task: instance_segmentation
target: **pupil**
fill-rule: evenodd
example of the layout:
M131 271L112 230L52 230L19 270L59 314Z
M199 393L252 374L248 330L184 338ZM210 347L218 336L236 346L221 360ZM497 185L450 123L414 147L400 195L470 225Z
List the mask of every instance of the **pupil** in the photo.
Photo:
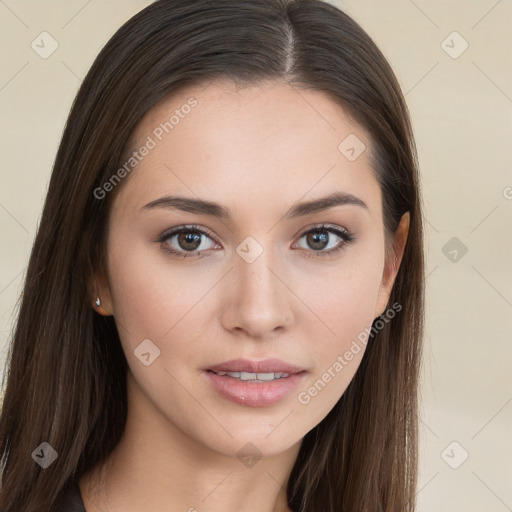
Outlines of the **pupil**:
M179 243L182 248L186 250L195 250L200 244L200 235L196 233L197 234L193 234L189 233L180 233L179 236ZM187 247L187 244L189 244L192 243L193 247Z
M309 245L313 248L320 249L326 248L325 247L328 241L328 233L324 232L319 232L317 233L311 233L307 236L310 237L308 241L312 240L312 243Z

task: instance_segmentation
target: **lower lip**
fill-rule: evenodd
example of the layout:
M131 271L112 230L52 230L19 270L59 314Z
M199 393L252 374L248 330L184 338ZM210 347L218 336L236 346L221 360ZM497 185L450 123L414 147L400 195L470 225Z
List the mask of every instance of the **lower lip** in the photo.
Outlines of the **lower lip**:
M272 405L278 402L291 392L299 383L305 377L306 370L296 374L291 374L287 377L261 382L243 381L237 378L218 375L211 371L204 371L205 374L215 389L221 396L241 405L256 407L260 407Z

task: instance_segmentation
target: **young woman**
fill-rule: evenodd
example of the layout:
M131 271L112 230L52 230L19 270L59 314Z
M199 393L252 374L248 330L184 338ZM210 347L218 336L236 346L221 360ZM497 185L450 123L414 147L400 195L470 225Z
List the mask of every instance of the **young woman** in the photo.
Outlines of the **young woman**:
M423 321L423 241L417 156L408 111L398 83L385 58L362 28L335 6L319 0L160 0L147 7L122 26L99 54L78 92L58 151L39 228L32 252L8 361L0 421L2 464L1 512L239 511L254 512L414 511L417 473L417 403Z

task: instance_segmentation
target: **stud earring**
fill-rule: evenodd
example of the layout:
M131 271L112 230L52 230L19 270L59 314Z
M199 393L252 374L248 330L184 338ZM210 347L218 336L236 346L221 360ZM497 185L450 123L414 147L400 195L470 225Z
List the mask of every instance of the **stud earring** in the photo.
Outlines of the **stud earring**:
M101 301L99 297L98 296L95 302L96 306L99 307L101 306Z

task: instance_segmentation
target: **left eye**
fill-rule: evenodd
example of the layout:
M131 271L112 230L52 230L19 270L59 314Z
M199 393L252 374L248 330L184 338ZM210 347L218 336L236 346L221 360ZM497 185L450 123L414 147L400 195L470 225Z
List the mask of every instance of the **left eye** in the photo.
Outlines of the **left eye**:
M346 245L354 240L354 236L350 232L343 228L323 225L315 226L304 233L299 239L306 238L306 245L305 249L312 249L314 250L307 251L308 255L317 256L328 256L342 251Z
M348 232L336 228L321 226L309 230L301 236L301 239L306 237L306 249L315 248L314 252L330 253L338 250L346 243L352 240L352 238ZM341 239L342 242L336 242L336 238ZM332 240L333 245L329 246Z

